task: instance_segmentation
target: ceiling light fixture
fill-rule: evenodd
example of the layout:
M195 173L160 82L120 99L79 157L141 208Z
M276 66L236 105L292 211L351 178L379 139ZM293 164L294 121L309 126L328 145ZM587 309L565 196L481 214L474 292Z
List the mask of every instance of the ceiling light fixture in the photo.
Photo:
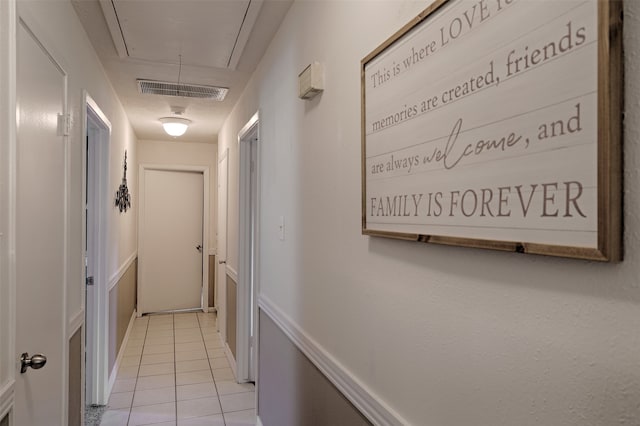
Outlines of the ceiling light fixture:
M191 120L186 119L179 116L183 114L185 110L185 107L171 106L171 112L178 116L179 117L164 117L159 119L162 124L165 131L168 135L175 137L182 136L186 132ZM179 70L177 87L180 88L180 82L182 62L181 55L179 55ZM180 96L179 89L178 90L178 96Z
M166 117L160 118L160 122L161 122L166 133L171 136L176 137L183 135L186 131L191 121L187 119L178 117Z

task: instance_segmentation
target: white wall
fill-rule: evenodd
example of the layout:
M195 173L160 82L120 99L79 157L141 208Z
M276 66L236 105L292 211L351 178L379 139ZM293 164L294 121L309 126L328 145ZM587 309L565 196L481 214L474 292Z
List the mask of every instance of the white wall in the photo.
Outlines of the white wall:
M83 251L82 230L83 204L82 200L83 168L82 146L86 142L83 133L83 89L87 91L110 121L112 126L109 172L109 185L112 195L110 199L107 278L115 277L119 269L137 251L137 172L136 137L120 103L69 1L31 1L23 0L18 2L18 11L29 18L29 22L38 33L39 39L47 41L47 46L68 74L68 105L71 116L69 196L68 205L69 210L67 308L68 319L73 319L83 308ZM120 213L115 206L115 194L122 180L124 150L128 150L128 185L132 200L132 208L125 213Z
M210 179L209 184L210 191L209 244L210 254L215 254L216 242L216 230L217 222L216 218L217 206L217 144L192 143L179 140L175 141L162 141L140 140L138 143L139 164L168 164L194 166L208 166Z
M419 425L527 426L637 424L640 419L640 281L640 193L636 188L640 158L640 82L640 1L625 1L626 99L625 157L625 261L617 265L428 245L361 236L360 121L360 60L429 4L399 0L344 2L299 1L294 4L240 100L219 135L219 152L230 147L229 265L237 269L237 206L238 170L237 133L258 109L261 121L261 164L260 271L261 294L278 306L352 374L409 423ZM310 103L297 99L297 75L314 59L325 65L325 92ZM285 216L286 240L278 240L278 217Z

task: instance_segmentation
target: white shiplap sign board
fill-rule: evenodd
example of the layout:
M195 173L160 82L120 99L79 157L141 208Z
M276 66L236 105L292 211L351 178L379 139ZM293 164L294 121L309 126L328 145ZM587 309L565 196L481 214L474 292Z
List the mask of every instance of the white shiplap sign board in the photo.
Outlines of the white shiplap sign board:
M597 0L451 0L438 2L362 61L363 109L363 233L435 242L580 257L601 258L602 235L599 226L599 189L599 162L599 102L603 101L599 88L599 9Z

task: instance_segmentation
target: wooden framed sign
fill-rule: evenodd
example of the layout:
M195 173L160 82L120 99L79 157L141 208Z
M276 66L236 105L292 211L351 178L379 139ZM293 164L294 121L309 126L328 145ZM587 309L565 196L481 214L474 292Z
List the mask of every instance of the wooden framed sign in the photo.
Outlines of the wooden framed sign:
M606 261L621 261L621 243L622 31L622 2L609 0L436 0L432 5L362 60L362 234L437 243Z

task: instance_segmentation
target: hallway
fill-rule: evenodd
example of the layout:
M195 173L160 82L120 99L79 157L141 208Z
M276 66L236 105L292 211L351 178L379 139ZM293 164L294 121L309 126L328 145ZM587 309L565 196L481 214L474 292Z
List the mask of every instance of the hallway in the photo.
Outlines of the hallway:
M237 0L0 0L0 273L0 426L132 426L136 425L299 426L581 426L640 425L640 97L640 0L397 0L369 1ZM192 312L168 313L178 305L147 308L148 294L163 295L144 274L160 263L176 272L183 262L176 256L148 263L147 212L160 212L202 211L202 229L182 251L197 267L203 290ZM202 204L193 209L159 184L160 201L149 204L147 175L160 170L202 174ZM93 403L100 415L85 423L85 408ZM164 130L171 121L184 126L179 137ZM194 311L214 306L217 314Z
M255 392L253 384L237 384L225 355L220 335L216 330L216 313L177 313L152 315L136 318L127 343L107 409L102 418L101 426L167 425L230 426L254 425L256 421L255 408Z

